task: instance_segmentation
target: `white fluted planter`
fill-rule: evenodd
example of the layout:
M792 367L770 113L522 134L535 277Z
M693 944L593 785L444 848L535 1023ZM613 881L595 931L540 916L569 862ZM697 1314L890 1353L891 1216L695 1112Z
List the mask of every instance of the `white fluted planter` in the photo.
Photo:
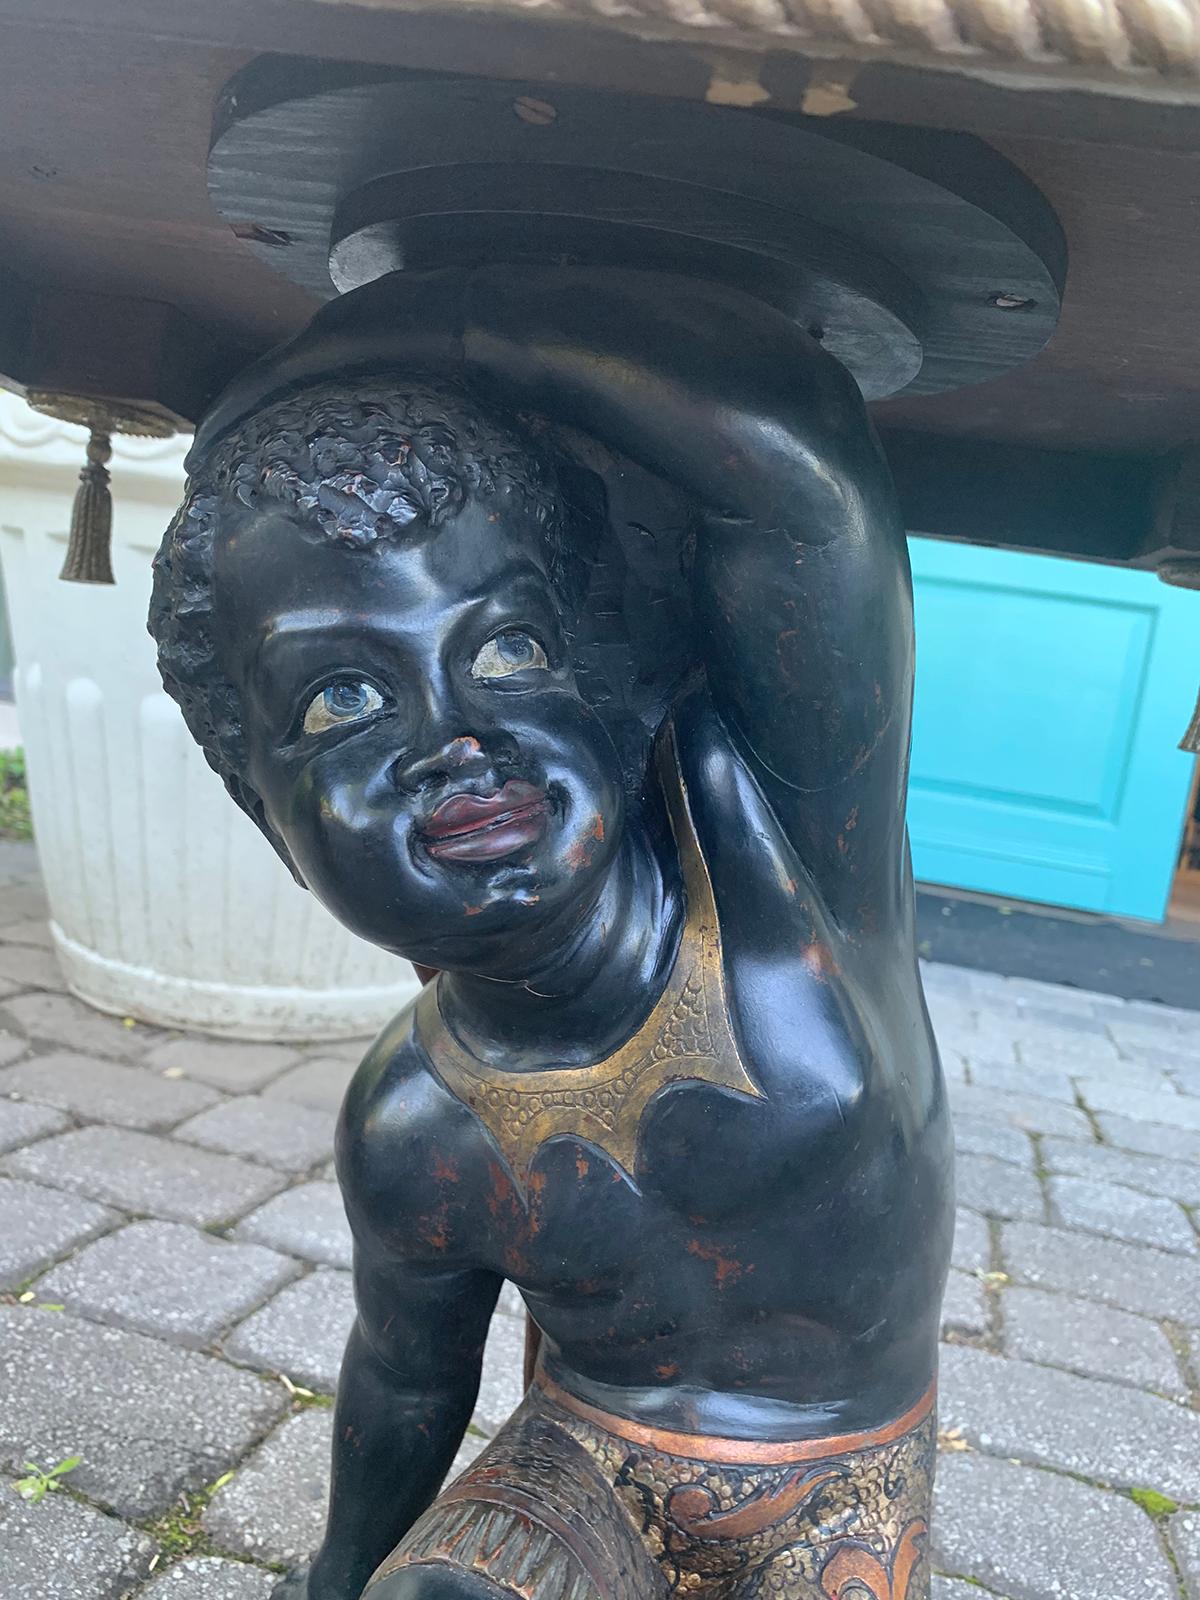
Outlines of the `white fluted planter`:
M370 1032L383 1024L416 990L412 969L348 934L292 880L253 825L232 805L188 735L180 713L160 688L145 620L150 588L150 560L182 491L182 443L118 439L113 460L115 588L64 584L58 580L85 432L41 418L11 396L0 395L0 546L17 662L16 688L37 838L58 954L73 992L102 1009L165 1025L259 1039L335 1038Z

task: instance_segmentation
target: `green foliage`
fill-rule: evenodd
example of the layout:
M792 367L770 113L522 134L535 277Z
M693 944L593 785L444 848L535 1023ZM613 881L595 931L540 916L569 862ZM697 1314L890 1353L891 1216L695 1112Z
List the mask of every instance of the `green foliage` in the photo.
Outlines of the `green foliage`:
M1151 1489L1141 1488L1130 1489L1130 1497L1153 1517L1162 1517L1172 1514L1179 1509L1177 1503L1169 1497Z
M47 1470L30 1461L23 1463L27 1475L14 1483L15 1489L34 1506L40 1502L48 1490L58 1487L58 1481L79 1466L83 1457L76 1455L67 1458Z
M162 1558L173 1561L194 1554L207 1552L209 1547L202 1525L203 1511L215 1493L233 1479L234 1471L227 1471L209 1485L193 1493L181 1493L174 1507L158 1519L143 1525L161 1546Z
M296 1385L286 1374L279 1373L279 1380L292 1399L294 1409L317 1408L330 1408L333 1404L333 1396L319 1394L308 1388Z
M0 837L27 841L33 837L23 749L8 751L0 750Z

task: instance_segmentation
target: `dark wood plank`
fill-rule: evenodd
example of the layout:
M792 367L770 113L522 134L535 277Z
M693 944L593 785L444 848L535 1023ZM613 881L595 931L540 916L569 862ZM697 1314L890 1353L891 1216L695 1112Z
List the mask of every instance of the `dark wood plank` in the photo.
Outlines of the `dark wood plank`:
M0 222L7 271L41 287L167 302L228 345L258 352L299 329L313 309L313 299L251 256L210 205L202 174L214 103L223 82L265 48L468 72L509 73L702 99L712 78L712 52L625 37L597 28L431 12L403 15L363 5L315 5L306 0L213 0L191 7L134 0L0 0ZM859 115L981 132L1029 175L1064 219L1071 262L1062 322L1047 351L1020 371L959 394L891 401L877 413L888 427L1071 450L1152 454L1195 443L1200 413L1200 342L1195 339L1192 292L1200 200L1200 109L1069 93L1025 92L939 73L876 65L858 70L850 90ZM812 64L780 52L757 63L773 104L791 111L802 104Z
M1007 139L999 147L1039 185L1061 220L1068 238L1069 268L1059 326L1049 348L1025 368L960 396L889 402L877 411L881 423L1053 446L1083 444L1118 450L1166 450L1194 442L1200 429L1200 340L1196 336L1195 291L1197 241L1200 237L1200 160L1197 153L1162 152L1150 158L1145 151L1052 142L1039 138Z
M1183 478L1185 463L1179 456L1112 454L1031 448L892 429L881 434L908 528L911 533L988 545L1152 568L1172 553L1200 552L1200 496L1187 488L1199 478Z
M15 284L11 305L19 310L17 315L0 316L0 379L7 387L99 399L117 399L158 410L184 430L204 410L233 371L246 362L246 350L218 340L165 303L48 289L37 292Z

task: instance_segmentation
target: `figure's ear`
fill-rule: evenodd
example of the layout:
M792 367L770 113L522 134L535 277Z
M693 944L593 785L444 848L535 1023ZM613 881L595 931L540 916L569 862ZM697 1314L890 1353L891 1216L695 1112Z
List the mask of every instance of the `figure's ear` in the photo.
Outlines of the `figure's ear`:
M256 791L236 774L222 774L226 789L235 802L251 819L267 839L299 887L307 890L307 885L301 876L283 840L274 829L267 818L263 801Z

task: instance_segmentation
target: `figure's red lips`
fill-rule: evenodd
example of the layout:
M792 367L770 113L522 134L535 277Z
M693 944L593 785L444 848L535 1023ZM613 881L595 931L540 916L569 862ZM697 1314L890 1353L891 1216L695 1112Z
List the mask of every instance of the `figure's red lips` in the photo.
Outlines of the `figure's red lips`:
M537 840L545 830L548 816L548 798L544 790L522 780L511 779L496 794L484 796L466 793L453 794L436 807L424 825L422 833L429 854L439 859L478 861L499 859Z

